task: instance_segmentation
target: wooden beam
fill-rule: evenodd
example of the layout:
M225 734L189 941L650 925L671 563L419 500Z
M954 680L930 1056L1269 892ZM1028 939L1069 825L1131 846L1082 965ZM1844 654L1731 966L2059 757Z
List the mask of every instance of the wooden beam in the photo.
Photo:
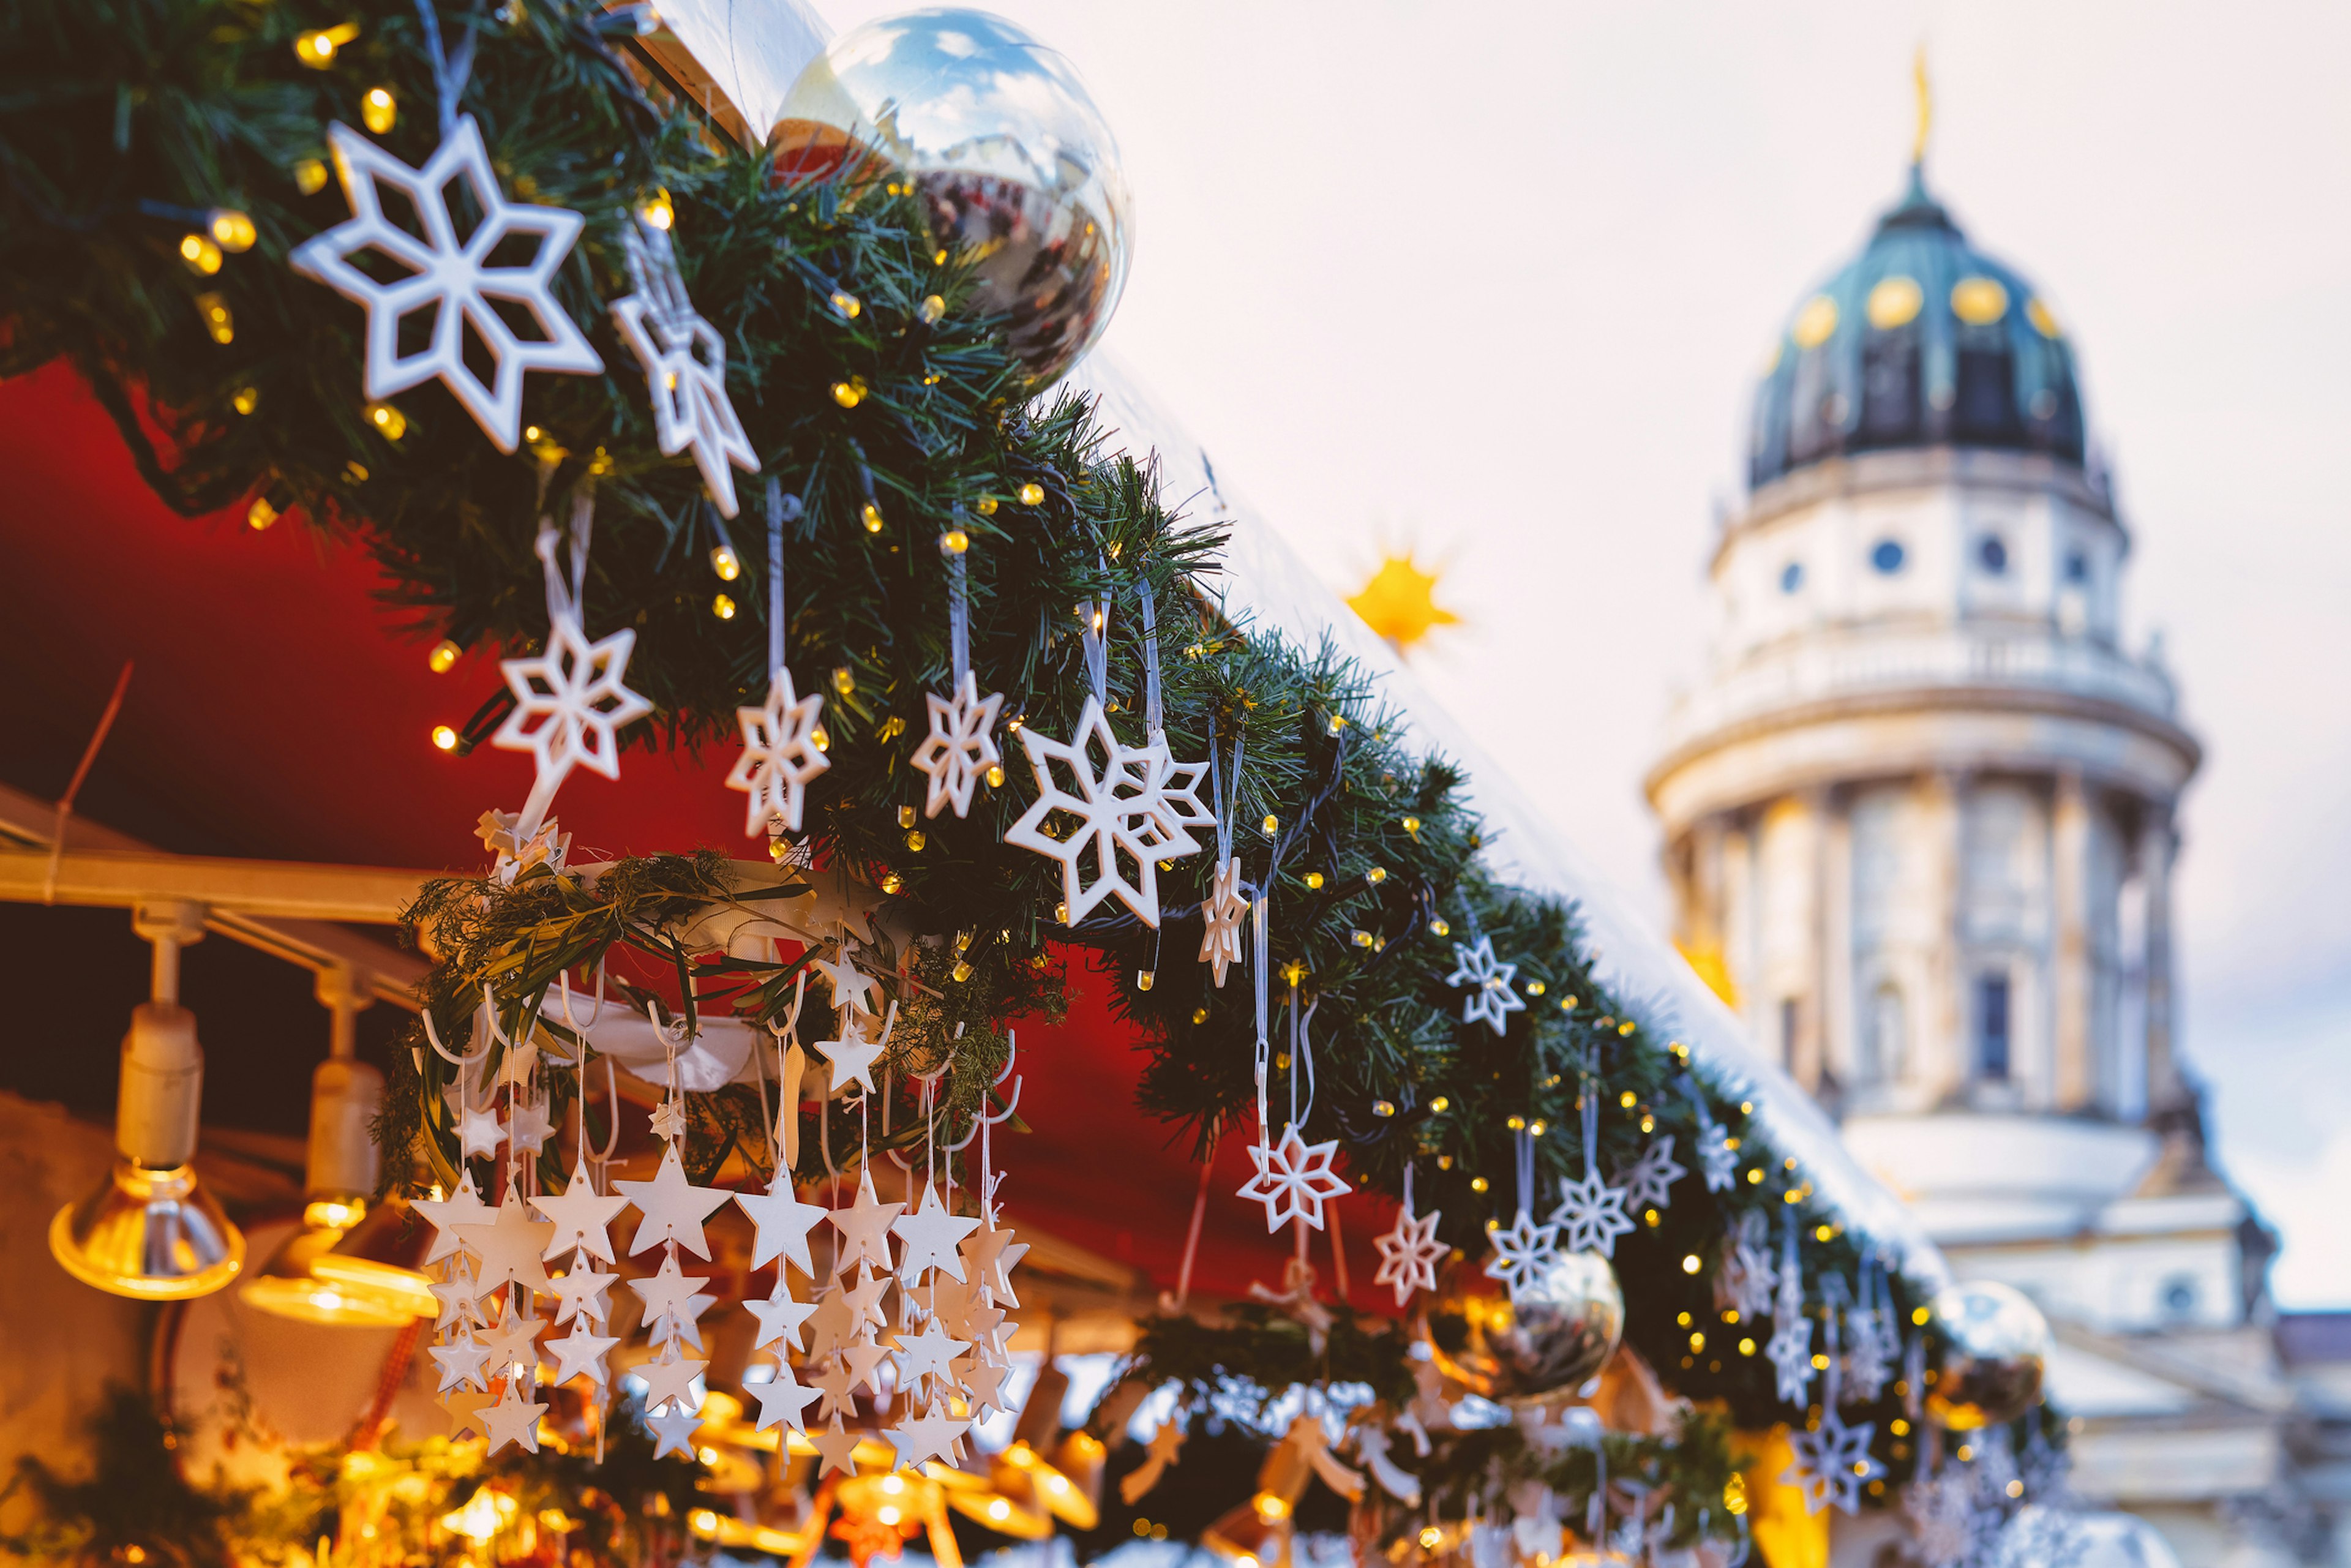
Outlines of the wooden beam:
M182 901L246 915L394 925L433 872L138 852L72 851L57 857L52 883L49 855L39 852L0 853L0 900L115 907Z

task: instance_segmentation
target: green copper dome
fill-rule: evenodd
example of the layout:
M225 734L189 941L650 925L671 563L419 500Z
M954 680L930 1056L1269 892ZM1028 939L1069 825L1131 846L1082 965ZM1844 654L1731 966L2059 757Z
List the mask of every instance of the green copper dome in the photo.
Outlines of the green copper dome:
M2085 423L2069 348L2052 312L2022 277L1973 247L1927 187L1915 163L1904 199L1882 217L1863 252L1799 305L1790 319L1755 400L1749 483L1756 487L1824 458L1876 450L1950 445L2043 452L2074 465L2083 463Z

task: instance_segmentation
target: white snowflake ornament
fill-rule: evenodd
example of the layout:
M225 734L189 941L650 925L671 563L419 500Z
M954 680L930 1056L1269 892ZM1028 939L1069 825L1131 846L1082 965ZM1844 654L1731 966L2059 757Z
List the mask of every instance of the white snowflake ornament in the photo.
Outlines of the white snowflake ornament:
M1698 1152L1708 1191L1717 1193L1729 1190L1735 1186L1738 1162L1738 1149L1726 1129L1709 1120L1700 1127L1698 1142Z
M1436 1270L1451 1249L1435 1235L1442 1215L1437 1210L1418 1217L1408 1205L1399 1208L1395 1224L1388 1232L1374 1238L1374 1245L1381 1260L1374 1283L1391 1286L1396 1306L1401 1309L1416 1291L1433 1292L1437 1289Z
M1594 1170L1580 1180L1560 1179L1562 1200L1548 1218L1559 1234L1559 1244L1569 1251L1592 1251L1612 1259L1616 1238L1632 1232L1635 1225L1626 1212L1627 1192L1606 1185Z
M1688 1173L1673 1159L1675 1138L1667 1134L1648 1143L1635 1164L1617 1171L1614 1184L1624 1190L1628 1211L1652 1207L1662 1209L1670 1205L1670 1186Z
M1792 1430L1787 1437L1794 1459L1779 1479L1801 1490L1808 1515L1832 1504L1846 1514L1857 1513L1863 1485L1884 1475L1884 1466L1869 1452L1875 1431L1874 1422L1847 1426L1833 1408L1823 1410L1817 1428Z
M552 293L553 280L582 227L580 214L559 207L509 203L499 188L478 126L471 115L461 117L423 168L411 168L342 123L328 127L329 146L352 216L295 248L289 266L362 305L367 314L365 396L380 401L437 378L504 453L515 452L520 436L523 380L529 370L600 375L603 362ZM461 241L448 195L461 183L481 217ZM402 324L422 314L432 320L427 346L404 356L400 348ZM536 238L529 260L517 265L492 265L491 256L515 239ZM391 261L402 276L381 283L353 259L371 251ZM388 187L424 232L421 239L387 215L382 193ZM527 338L495 306L510 305L537 329ZM494 367L486 384L467 361L470 345Z
M1471 993L1465 1002L1461 1021L1466 1025L1484 1021L1499 1036L1507 1032L1507 1014L1525 1009L1525 1002L1514 990L1516 965L1497 959L1490 937L1480 936L1474 946L1453 944L1456 967L1446 981L1450 987L1469 988Z
M1801 1406L1806 1403L1808 1388L1813 1375L1812 1343L1813 1324L1802 1311L1801 1296L1787 1289L1784 1281L1781 1297L1774 1310L1775 1328L1766 1346L1766 1355L1774 1368L1776 1395L1782 1402Z
M1531 1213L1521 1210L1512 1225L1489 1233L1495 1255L1484 1263L1483 1273L1503 1283L1513 1300L1534 1283L1551 1265L1559 1249L1559 1231L1556 1224L1536 1222Z
M756 473L759 465L726 387L726 348L723 337L691 306L677 271L666 232L632 222L625 236L634 291L611 303L615 325L646 375L660 452L669 457L689 449L713 502L726 517L738 513L732 467Z
M1223 988L1229 966L1242 961L1242 929L1250 906L1241 889L1240 867L1235 858L1228 854L1220 861L1212 875L1208 897L1202 902L1203 937L1199 959L1211 966L1215 986Z
M538 779L522 818L535 828L571 768L582 766L610 779L619 779L618 729L653 711L652 703L622 684L636 634L627 627L592 643L588 643L575 607L562 605L551 615L548 644L539 655L501 661L500 670L517 703L491 740L495 747L532 753Z
M1138 808L1145 790L1145 752L1123 746L1111 729L1099 698L1089 696L1069 742L1055 741L1026 725L1019 732L1038 788L1038 799L1004 836L1004 843L1031 850L1061 863L1063 880L1062 918L1065 925L1077 925L1101 903L1113 895L1146 925L1157 926L1156 862L1165 841L1148 812ZM1044 831L1057 812L1077 820L1065 838ZM1056 776L1056 767L1071 780L1066 789ZM1084 863L1091 857L1093 875L1089 882Z
M1349 1184L1331 1168L1339 1146L1335 1140L1306 1145L1294 1125L1286 1127L1282 1137L1270 1147L1260 1139L1249 1151L1257 1169L1251 1179L1239 1189L1239 1196L1265 1205L1269 1232L1276 1231L1285 1223L1298 1218L1314 1229L1323 1228L1323 1204L1350 1191Z
M789 831L800 831L807 785L831 766L818 741L823 699L820 692L799 697L789 669L778 664L772 676L769 693L764 706L738 707L737 713L745 746L725 781L726 789L747 793L747 835L766 836L771 821L779 820Z
M1003 699L1001 693L980 697L975 675L966 671L950 699L925 693L930 731L911 758L912 766L927 776L925 817L934 819L951 805L958 819L967 817L977 780L1000 763L1002 756L992 734Z

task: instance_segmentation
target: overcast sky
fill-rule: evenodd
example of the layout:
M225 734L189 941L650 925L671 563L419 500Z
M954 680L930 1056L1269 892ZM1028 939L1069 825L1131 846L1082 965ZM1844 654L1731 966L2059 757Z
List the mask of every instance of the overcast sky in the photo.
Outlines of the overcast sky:
M1471 623L1423 660L1432 685L1609 874L1665 915L1655 830L1637 789L1676 680L1696 669L1703 558L1716 506L1736 502L1748 390L1789 309L1855 247L1899 188L1911 134L1911 52L1928 44L1938 106L1929 181L1973 238L2033 279L2074 337L2095 434L2113 455L2135 549L2126 588L2134 648L2158 627L2210 758L2186 804L2179 918L2187 1052L2213 1088L2220 1160L2289 1239L2273 1283L2288 1306L2351 1306L2351 544L2342 471L2351 406L2351 8L2315 5L1697 5L1259 0L994 0L1078 65L1119 137L1140 217L1134 267L1108 343L1205 442L1223 476L1348 591L1393 541L1448 562L1444 594ZM821 9L841 27L901 6L832 0Z

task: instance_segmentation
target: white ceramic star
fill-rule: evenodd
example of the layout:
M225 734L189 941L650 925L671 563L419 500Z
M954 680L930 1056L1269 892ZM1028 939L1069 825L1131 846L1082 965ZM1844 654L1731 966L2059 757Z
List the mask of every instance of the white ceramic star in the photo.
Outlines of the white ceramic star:
M298 246L287 259L292 267L362 305L367 314L365 395L379 402L437 377L503 452L514 453L521 432L523 381L529 370L600 375L603 362L553 295L553 282L582 225L581 215L562 208L509 203L499 188L476 121L463 115L423 168L411 168L342 123L328 127L329 142L352 216ZM399 348L403 321L428 314L432 327L426 347L404 356ZM461 241L449 195L459 184L481 216ZM537 238L528 263L493 266L492 256L520 236ZM423 232L421 238L386 214L381 191L388 186ZM402 275L381 283L353 259L372 251ZM517 307L536 327L533 336L519 334L495 305ZM487 385L467 361L470 345L494 366Z
M755 473L760 465L726 391L725 339L689 304L663 233L651 242L632 225L627 235L638 290L612 301L611 308L616 326L646 375L660 451L672 456L689 449L715 506L727 517L738 512L731 467Z
M624 1197L597 1195L583 1161L576 1164L563 1195L531 1198L531 1206L554 1226L554 1234L541 1255L550 1261L568 1251L578 1250L604 1262L615 1261L609 1234L609 1226L629 1204Z
M766 1194L737 1193L736 1201L755 1224L755 1238L749 1269L757 1270L779 1258L804 1273L814 1274L808 1233L828 1212L821 1207L799 1201L789 1171L778 1169Z
M537 1428L548 1405L525 1399L523 1379L509 1379L498 1402L479 1413L486 1424L486 1453L493 1456L510 1444L535 1455L538 1450Z
M837 1272L845 1276L862 1261L877 1276L887 1276L893 1271L886 1233L905 1206L902 1203L883 1204L877 1200L868 1167L861 1167L857 1191L851 1206L829 1211L828 1218L839 1233L835 1264Z
M874 1002L877 979L857 965L843 938L832 956L820 956L810 960L810 967L823 976L828 984L831 1005L836 1009L878 1016L882 1010Z
M1416 1291L1434 1291L1437 1287L1436 1270L1451 1249L1435 1236L1441 1214L1434 1210L1425 1216L1416 1216L1409 1207L1400 1207L1393 1228L1388 1232L1374 1238L1374 1245L1381 1260L1374 1283L1392 1286L1396 1307L1403 1308Z
M935 818L951 804L958 819L967 816L977 781L1002 761L1000 751L991 734L1004 697L999 694L979 696L975 675L967 670L950 699L925 693L930 732L913 755L912 766L927 776L925 817Z
M1489 1233L1495 1255L1484 1263L1483 1273L1503 1283L1514 1301L1549 1268L1558 1249L1558 1226L1536 1222L1531 1213L1521 1211L1512 1225Z
M1156 862L1162 838L1148 813L1141 810L1150 762L1144 749L1123 747L1110 727L1100 701L1089 695L1069 743L1052 740L1028 725L1019 731L1038 789L1038 799L1005 835L1002 841L1056 860L1062 867L1064 923L1077 925L1098 904L1113 895L1147 925L1157 926ZM1044 831L1056 813L1076 819L1065 838ZM1082 862L1091 852L1094 879L1089 883ZM1057 766L1071 783L1065 789L1055 773Z
M435 1324L436 1333L456 1324L468 1329L486 1325L486 1321L478 1301L482 1293L475 1274L461 1253L455 1267L445 1278L435 1281L429 1287L439 1304Z
M569 1335L549 1341L546 1348L554 1353L559 1364L550 1383L559 1385L582 1375L600 1386L610 1382L604 1358L607 1353L621 1341L616 1337L595 1334L585 1321L576 1322Z
M853 1477L858 1473L854 1454L862 1436L857 1431L844 1429L840 1416L835 1414L829 1427L807 1434L820 1458L819 1479L836 1473Z
M857 1378L845 1361L836 1354L809 1375L809 1384L820 1396L820 1419L831 1417L837 1425L842 1413L855 1414L852 1391Z
M811 1041L815 1050L826 1059L830 1068L829 1085L836 1090L853 1082L868 1095L877 1092L871 1069L885 1050L880 1039L865 1040L852 1021L845 1032L845 1039Z
M1870 1452L1876 1424L1865 1423L1848 1427L1834 1409L1823 1411L1816 1429L1792 1429L1787 1437L1793 1460L1779 1479L1801 1490L1808 1514L1814 1514L1832 1503L1846 1514L1856 1514L1864 1483L1884 1475L1884 1466Z
M975 1353L958 1359L954 1365L954 1376L964 1391L967 1404L976 1415L984 1409L1004 1409L1008 1407L1001 1385L1009 1370L1008 1365Z
M543 1148L548 1138L554 1131L553 1125L537 1104L528 1100L520 1100L511 1107L508 1121L507 1136L514 1148L519 1152L537 1154Z
M882 1367L889 1363L891 1348L871 1338L854 1340L841 1348L841 1356L849 1372L852 1386L862 1385L877 1404L886 1397L879 1374Z
M511 1281L534 1291L546 1292L549 1285L543 1259L545 1245L556 1228L550 1223L531 1218L528 1203L512 1189L486 1222L461 1223L459 1229L464 1241L483 1260L477 1286L485 1293Z
M626 1281L643 1302L643 1315L648 1320L667 1316L699 1316L692 1302L699 1296L705 1302L715 1298L702 1294L699 1288L708 1282L705 1277L684 1275L674 1252L667 1252L653 1276Z
M1625 1191L1627 1212L1651 1207L1662 1209L1670 1205L1670 1189L1673 1183L1689 1173L1673 1159L1675 1138L1663 1134L1647 1145L1635 1164L1617 1172L1614 1184Z
M1457 966L1446 981L1451 987L1470 988L1462 1017L1464 1025L1486 1021L1499 1036L1507 1032L1507 1014L1525 1009L1525 1003L1513 988L1517 965L1497 960L1490 937L1480 936L1474 946L1452 945Z
M768 1298L747 1297L742 1303L758 1324L753 1343L754 1350L774 1345L800 1349L805 1322L817 1312L815 1305L798 1301L791 1296L780 1270Z
M619 779L618 729L653 711L652 703L622 684L636 633L627 627L590 644L573 609L561 608L551 617L548 642L541 655L504 660L499 667L517 703L491 740L499 748L531 752L538 775L533 792L541 812L572 768L580 765L611 780Z
M1223 988L1229 966L1243 962L1243 927L1250 904L1242 893L1240 869L1237 859L1228 855L1219 862L1212 875L1208 897L1200 904L1204 928L1199 960L1211 966L1215 986Z
M1323 1227L1323 1203L1349 1192L1349 1185L1332 1169L1339 1146L1335 1140L1307 1145L1294 1125L1286 1127L1280 1141L1269 1147L1262 1140L1251 1145L1249 1151L1257 1172L1238 1195L1265 1205L1270 1233L1295 1218L1316 1229Z
M682 1455L690 1459L697 1458L693 1439L703 1422L697 1411L681 1406L655 1414L647 1414L644 1424L655 1440L654 1458L658 1458L673 1453Z
M916 1377L926 1375L952 1382L952 1364L957 1356L971 1347L969 1342L948 1337L935 1321L925 1324L918 1333L899 1335L895 1353L900 1389L914 1388Z
M778 1358L773 1377L765 1382L747 1384L746 1390L758 1397L760 1412L755 1429L763 1431L778 1425L787 1425L794 1431L806 1433L803 1413L810 1403L819 1397L818 1391L795 1382L789 1362Z
M610 1308L603 1295L620 1277L617 1273L599 1272L590 1262L576 1258L571 1268L564 1275L550 1277L549 1291L559 1301L554 1322L559 1325L575 1320L601 1326L607 1319Z
M1016 1309L1020 1305L1010 1283L1009 1272L1029 1251L1029 1244L1014 1242L1014 1231L1008 1227L998 1227L991 1221L972 1234L963 1245L968 1280L975 1288L984 1288L994 1305Z
M892 1281L889 1273L873 1271L869 1264L862 1278L845 1285L838 1294L847 1309L850 1336L866 1335L888 1326L889 1319L881 1303Z
M648 1411L666 1403L679 1409L699 1409L702 1402L694 1393L691 1385L706 1369L706 1361L684 1357L674 1344L666 1348L658 1359L639 1364L635 1370L647 1385L643 1404Z
M981 1224L978 1217L958 1218L946 1209L935 1186L926 1184L919 1206L914 1213L903 1215L893 1221L890 1229L904 1243L898 1270L909 1281L916 1280L924 1270L941 1270L959 1281L965 1279L964 1268L956 1248Z
M489 1354L491 1373L497 1375L525 1374L536 1366L538 1359L538 1341L546 1327L546 1321L530 1312L510 1308L497 1324L481 1338Z
M733 1196L727 1189L694 1186L686 1176L675 1145L667 1146L654 1177L649 1181L615 1181L612 1185L638 1207L643 1216L629 1250L632 1256L671 1239L697 1257L707 1260L709 1254L703 1227L707 1217Z
M1560 1233L1560 1245L1568 1251L1593 1251L1612 1259L1616 1238L1632 1232L1635 1225L1626 1212L1627 1194L1622 1189L1607 1186L1594 1170L1580 1180L1560 1179L1562 1200L1548 1218Z
M505 1137L505 1129L496 1111L488 1107L468 1107L460 1112L458 1130L462 1158L486 1157L494 1155Z
M478 1341L467 1331L452 1342L429 1347L428 1354L439 1369L438 1393L444 1395L458 1387L469 1387L478 1391L486 1391L487 1384L485 1365L491 1353L491 1347Z
M488 1220L492 1211L482 1202L469 1171L461 1172L459 1186L448 1199L414 1199L410 1206L435 1226L436 1235L422 1261L428 1265L463 1251L471 1254L463 1239L462 1227Z
M737 714L745 747L725 781L726 789L747 793L747 835L766 837L771 821L779 820L789 831L800 831L808 784L830 767L828 757L817 744L823 697L820 692L799 697L789 669L779 665L773 673L769 693L763 706L737 707Z
M972 1425L968 1419L954 1419L939 1414L937 1405L920 1417L909 1416L896 1426L885 1429L885 1434L895 1448L895 1468L901 1469L917 1468L928 1459L949 1460L958 1439Z
M683 1097L673 1093L660 1101L649 1117L649 1129L654 1137L674 1144L686 1135L689 1124Z

